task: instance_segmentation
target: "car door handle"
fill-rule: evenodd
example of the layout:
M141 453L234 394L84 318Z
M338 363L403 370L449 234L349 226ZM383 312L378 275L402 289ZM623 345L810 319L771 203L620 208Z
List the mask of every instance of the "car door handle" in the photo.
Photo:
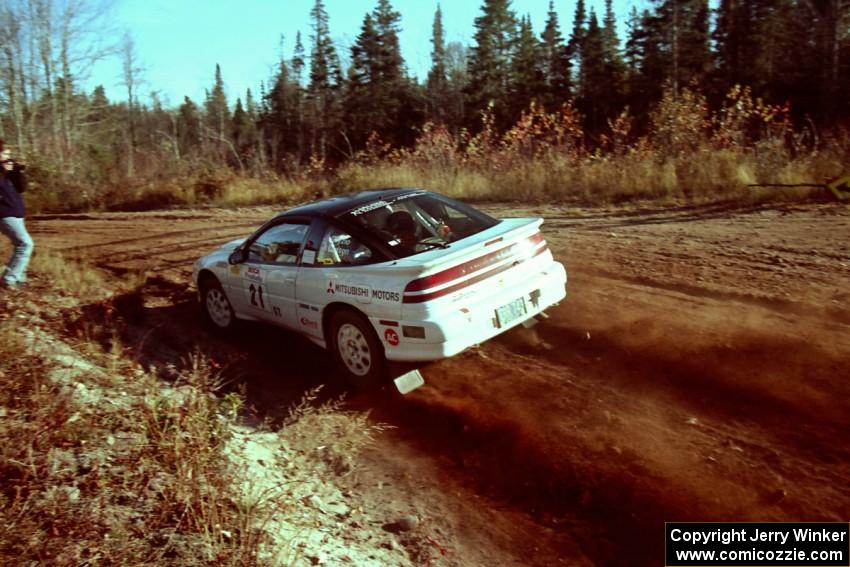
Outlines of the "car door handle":
M284 278L284 284L287 285L294 285L295 281L295 278Z

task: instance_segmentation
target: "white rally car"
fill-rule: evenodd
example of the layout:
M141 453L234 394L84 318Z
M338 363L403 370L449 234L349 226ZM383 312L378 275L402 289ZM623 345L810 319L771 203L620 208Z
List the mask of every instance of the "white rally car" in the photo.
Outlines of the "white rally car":
M461 202L420 189L387 189L334 197L300 206L275 216L247 238L231 242L197 261L192 272L205 316L214 329L227 330L239 319L264 321L299 332L332 353L339 367L356 386L374 385L385 376L386 361L426 361L449 357L531 319L565 297L567 274L562 264L554 260L540 231L541 218L495 219Z

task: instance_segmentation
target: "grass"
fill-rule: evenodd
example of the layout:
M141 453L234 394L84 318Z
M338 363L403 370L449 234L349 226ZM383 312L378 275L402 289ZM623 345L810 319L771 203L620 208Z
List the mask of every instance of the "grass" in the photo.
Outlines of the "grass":
M541 157L522 157L499 154L474 161L459 160L455 163L430 163L411 158L365 164L352 161L317 176L292 179L239 177L228 174L201 191L192 179L176 179L166 187L147 189L140 187L123 194L116 193L104 204L77 205L73 210L100 209L139 211L181 206L242 206L260 204L277 204L284 206L311 200L317 195L332 195L374 188L403 187L423 187L466 201L502 200L536 202L564 202L592 205L638 200L705 202L734 200L751 201L754 192L746 186L755 183L821 183L846 171L837 151L814 152L791 158L784 150L774 148L748 151L712 148L706 144L685 155L666 155L656 152L645 153L636 150L622 154L595 154L576 159L572 156L555 152ZM787 200L791 194L786 191L765 191L759 193L761 200ZM48 204L35 202L34 209L51 210ZM795 196L806 199L810 193L802 191Z
M69 369L67 354L59 364L48 354L55 347L49 340L35 344L21 338L20 328L7 322L0 327L3 348L0 354L0 404L4 414L0 428L0 476L4 479L0 503L0 563L9 564L45 563L63 565L88 563L205 565L214 560L227 564L252 564L257 542L239 520L239 514L229 494L232 481L220 457L240 402L233 396L210 396L216 386L205 366L196 364L183 373L176 388L165 388L156 377L124 363L110 373L77 359ZM224 528L230 528L235 536L223 538Z
M67 293L83 300L104 294L107 287L106 282L106 276L98 269L67 259L61 254L52 250L37 247L31 261L29 269L50 280L55 289L63 290Z
M686 156L646 155L636 152L619 155L595 155L576 160L568 156L555 154L540 158L495 157L487 163L430 164L411 159L366 165L353 161L317 177L289 180L227 177L217 189L207 194L197 192L187 179L182 187L177 179L170 187L147 191L143 187L125 195L115 194L107 205L88 206L81 204L74 210L103 209L138 211L183 206L243 206L259 204L277 204L283 207L313 199L317 195L332 195L374 188L403 187L423 187L466 201L568 202L590 206L636 200L666 202L704 202L738 200L742 202L797 199L808 199L813 192L778 190L754 191L747 185L757 183L821 183L846 171L841 159L835 152L820 152L792 158L771 152L749 152L703 147ZM51 208L36 204L35 209Z
M830 153L796 159L778 158L774 155L702 148L686 156L664 158L634 152L623 155L591 156L577 161L557 154L543 158L514 160L500 168L495 160L489 168L476 164L463 164L447 169L433 169L429 165L410 161L367 166L352 163L341 167L327 189L330 194L371 188L404 186L429 188L450 196L469 201L496 200L536 202L566 202L590 205L639 200L703 202L737 200L745 203L757 200L808 198L810 191L754 190L746 185L757 183L819 183L841 171L840 161Z
M315 408L313 395L305 398L279 432L265 432L287 449L287 463L300 459L304 466L288 467L269 458L269 470L258 473L236 447L258 434L241 423L242 396L223 392L220 377L199 353L188 359L169 385L128 357L120 339L120 321L109 308L114 304L105 277L97 270L44 252L32 267L34 284L41 292L0 298L7 306L0 314L0 550L0 564L235 565L277 564L281 549L294 547L279 538L297 539L301 530L315 530L315 522L304 528L286 530L282 527L288 513L302 508L284 489L287 482L307 486L353 470L359 450L369 442L374 429L363 414L343 412L337 403ZM86 305L44 294L43 279L88 299ZM66 311L58 326L41 317L43 307ZM259 494L245 491L258 478L274 478L274 482ZM67 321L95 331L67 335Z

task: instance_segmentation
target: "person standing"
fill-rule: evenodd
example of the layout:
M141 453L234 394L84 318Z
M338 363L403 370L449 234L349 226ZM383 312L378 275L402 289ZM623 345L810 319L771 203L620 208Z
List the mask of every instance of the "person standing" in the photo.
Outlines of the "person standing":
M11 159L11 150L5 146L4 140L0 140L0 231L11 240L13 249L10 259L2 275L2 285L9 288L18 288L26 283L26 271L34 245L33 241L26 229L24 221L25 209L21 195L26 189L26 180L23 172L25 167Z

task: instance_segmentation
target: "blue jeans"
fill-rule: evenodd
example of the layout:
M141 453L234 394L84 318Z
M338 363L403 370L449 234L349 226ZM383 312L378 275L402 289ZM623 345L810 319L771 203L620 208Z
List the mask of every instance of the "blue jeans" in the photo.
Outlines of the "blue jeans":
M9 286L14 286L26 281L26 270L34 245L33 241L26 229L23 218L11 217L2 217L0 221L0 231L9 238L13 246L13 251L2 277L3 283Z

